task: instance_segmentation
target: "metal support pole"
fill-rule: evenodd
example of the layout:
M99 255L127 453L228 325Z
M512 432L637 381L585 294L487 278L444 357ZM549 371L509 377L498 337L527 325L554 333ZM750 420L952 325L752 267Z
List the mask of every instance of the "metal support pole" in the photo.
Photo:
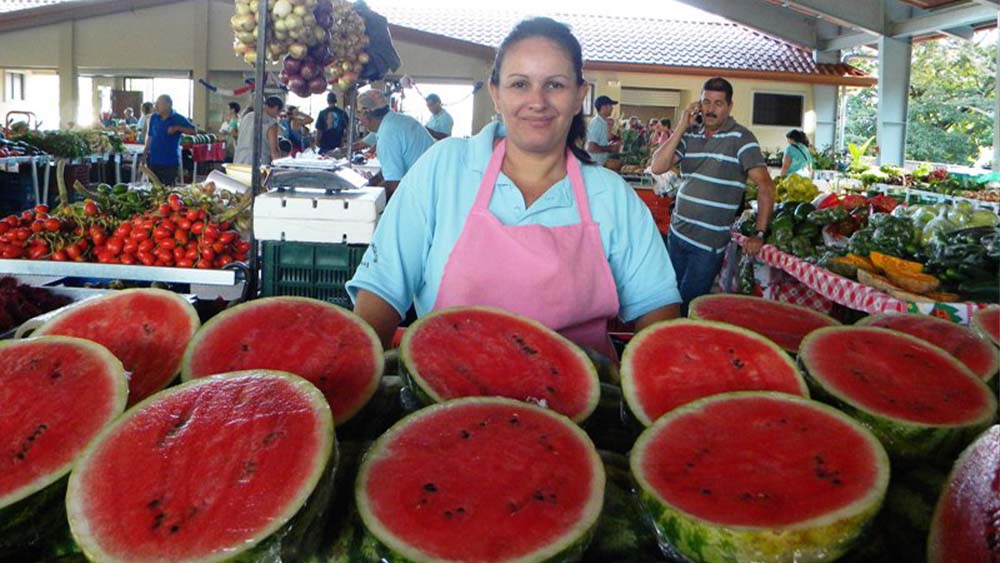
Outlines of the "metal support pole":
M48 190L51 168L51 163L48 157L45 157L45 163L43 176L42 189L42 204L48 205Z
M261 177L262 148L262 135L264 104L264 91L266 82L267 38L268 17L269 13L267 0L258 0L256 53L257 57L255 65L254 110L252 166L251 175L250 234L249 275L246 281L248 285L245 294L252 298L256 296L259 274L257 244L253 234L253 218L256 196L263 192Z
M41 196L39 188L38 173L37 164L37 160L33 158L31 161L31 166L33 187L36 205L42 203Z
M882 36L879 41L879 64L877 138L879 149L878 164L902 166L905 160L905 146L912 47L909 39L903 40Z
M992 169L995 172L1000 172L1000 34L998 34L996 49L997 53L996 66L994 70L996 77L995 97L993 131L993 146ZM997 21L998 26L1000 26L1000 12L998 12Z
M353 146L355 141L356 123L356 113L357 85L353 85L345 94L345 110L349 118L348 131L348 139L347 150L348 166L350 166L353 160Z

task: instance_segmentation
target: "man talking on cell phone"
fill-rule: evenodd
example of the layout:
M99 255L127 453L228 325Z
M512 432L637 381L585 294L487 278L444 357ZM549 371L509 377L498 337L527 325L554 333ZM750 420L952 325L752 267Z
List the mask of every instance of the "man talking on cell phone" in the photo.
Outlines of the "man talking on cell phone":
M672 136L654 153L650 170L655 174L663 174L679 163L682 178L667 240L667 245L683 302L682 313L686 315L688 303L695 298L711 291L712 285L721 268L724 251L731 237L730 230L741 204L748 176L759 188L756 234L747 241L744 250L754 256L762 246L773 209L774 187L758 142L754 135L731 117L733 106L733 87L727 80L715 76L704 83L700 98L686 107Z

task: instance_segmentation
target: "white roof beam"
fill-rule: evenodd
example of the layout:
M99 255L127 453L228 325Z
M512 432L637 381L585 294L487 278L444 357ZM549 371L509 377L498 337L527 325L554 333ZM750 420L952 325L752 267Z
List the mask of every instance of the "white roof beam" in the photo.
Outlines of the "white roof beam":
M996 20L999 7L975 3L971 3L949 8L944 8L906 20L894 22L889 25L887 35L897 38L902 38L922 35L979 23Z
M681 2L718 15L768 34L810 49L816 49L818 40L815 19L791 11L762 0L680 0Z
M821 40L818 46L818 50L825 51L847 50L859 46L878 42L878 36L863 32L857 33L850 33L827 39Z
M876 1L868 0L839 0L835 2L828 0L788 0L787 4L802 9L821 15L825 18L845 27L849 27L875 34L883 34L886 28L886 21L884 3L880 0Z

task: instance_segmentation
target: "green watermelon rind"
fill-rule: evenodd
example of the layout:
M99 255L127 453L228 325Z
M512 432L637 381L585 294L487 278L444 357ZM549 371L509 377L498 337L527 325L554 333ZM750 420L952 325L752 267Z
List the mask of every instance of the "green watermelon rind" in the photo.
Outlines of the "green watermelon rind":
M653 324L639 333L628 343L622 356L620 371L621 375L623 396L630 412L644 427L648 427L654 422L642 408L638 390L635 383L636 371L633 361L638 349L658 331L687 327L705 327L738 334L765 346L773 351L775 357L786 363L796 376L802 397L809 398L809 389L799 369L789 355L779 346L761 334L735 325L714 321L682 319L674 319ZM711 374L700 374L699 377L709 377Z
M726 293L728 294L708 294L697 297L690 303L688 315L690 319L703 320L698 313L699 305L709 301L722 300L749 300L755 303L762 303L768 306L793 310L800 314L809 316L823 321L832 327L841 326L841 323L829 316L808 307L751 296ZM795 355L799 350L782 348L785 352ZM717 322L725 322L725 321L713 319Z
M984 382L990 383L1000 369L1000 356L997 352L994 346L990 348L992 362L985 372L981 373L977 373ZM912 313L882 313L864 317L857 322L852 326L871 326L875 323L883 319L891 317L909 316ZM961 326L950 321L931 316L923 316L921 320L944 325ZM972 330L972 333L983 340L989 346L989 339L984 337L979 331ZM930 345L936 345L928 341L922 341ZM887 327L874 327L877 328L889 328Z
M199 330L201 326L201 321L196 310L188 300L174 292L155 288L130 288L87 299L64 309L60 313L49 318L41 325L32 332L31 336L43 336L49 334L55 325L80 312L95 308L107 308L113 312L121 307L116 307L114 301L137 294L158 297L171 301L187 314L190 324L187 331L189 342ZM157 390L161 390L177 377L181 370L181 358L178 357L176 365L172 366L170 377L159 383Z
M201 341L226 320L249 309L276 303L303 304L326 307L330 310L350 320L365 333L371 342L376 370L363 395L359 397L355 406L337 421L337 425L343 425L360 412L372 398L378 389L384 370L384 354L381 341L370 325L351 311L332 303L310 298L291 296L278 296L257 299L234 306L220 313L205 323L189 342L182 359L180 372L182 381L187 382L204 376L193 376L191 364Z
M337 459L333 417L324 394L310 382L294 374L275 370L244 370L199 378L156 393L136 405L101 432L89 445L78 461L76 470L70 475L65 502L71 531L82 552L89 560L104 563L134 563L128 560L119 559L103 551L94 538L86 521L80 481L85 478L90 460L105 441L114 435L116 431L155 402L203 385L210 385L220 380L248 377L261 378L280 378L290 380L293 389L307 397L325 431L313 467L294 501L281 513L272 518L271 523L252 537L240 543L189 563L265 563L274 559L276 551L281 551L280 540L292 533L299 534L303 532L296 524L308 524L315 512L324 509L329 502Z
M0 498L0 529L6 534L14 523L24 521L31 518L30 514L48 503L31 497L37 494L44 494L45 490L67 476L76 464L85 449L83 447L77 457L56 469L43 475L38 476L35 480ZM46 342L75 345L86 350L103 361L110 375L115 378L115 393L111 398L111 402L108 419L105 423L105 427L124 412L128 398L128 383L125 370L120 361L104 347L91 341L73 337L57 336L44 336L20 340L0 341L0 349L29 345L35 345Z
M981 433L979 437L966 447L955 462L944 483L942 491L935 506L927 539L927 563L953 563L948 553L938 553L940 549L937 544L938 537L941 533L939 519L944 506L948 501L948 493L951 486L958 474L983 447L980 441L992 440L996 442L1000 437L1000 427L994 426Z
M650 518L661 545L665 544L699 563L731 563L745 561L776 563L794 560L799 563L816 563L834 560L853 548L880 509L887 490L890 474L889 459L883 447L872 433L842 412L814 401L778 392L733 392L707 397L687 404L661 417L639 437L630 455L631 470L638 487L642 504ZM870 444L877 460L875 485L867 496L828 514L778 529L715 524L672 506L653 491L642 471L642 454L661 428L676 419L715 403L735 399L752 397L778 399L803 405L823 412L850 426Z
M973 313L970 319L970 324L974 330L988 340L993 343L994 346L1000 347L1000 342L987 328L983 319L986 315L1000 309L1000 306L990 306L978 310Z
M567 563L578 560L588 547L597 528L603 505L606 476L601 458L589 437L574 421L559 413L528 403L501 397L467 397L447 401L429 406L405 417L375 441L366 454L359 470L355 486L355 499L362 522L380 547L380 555L386 563L433 563L439 560L409 545L382 526L372 510L365 493L367 478L372 466L388 443L411 425L442 410L457 409L470 405L504 405L526 409L533 409L564 425L586 445L594 475L593 490L580 522L577 526L569 530L559 539L540 549L516 559L506 560L501 563Z
M902 460L931 460L946 459L959 450L994 421L997 409L997 400L987 384L962 363L942 349L905 333L874 327L829 327L812 332L803 341L799 357L808 382L816 398L832 405L848 414L874 433L883 444L892 457ZM981 416L964 424L925 424L874 413L838 391L828 387L821 375L809 367L814 342L829 333L838 331L876 331L911 341L915 345L925 348L929 353L938 355L977 383L987 397L987 406Z
M420 318L406 330L400 344L400 363L402 374L413 392L425 406L449 400L433 389L414 366L411 349L413 340L421 327L437 317L463 311L488 313L506 317L512 321L527 325L545 334L550 338L563 344L579 360L581 369L587 374L590 387L585 408L574 416L569 416L573 421L579 424L586 420L597 407L600 397L600 384L597 368L585 351L557 332L535 320L514 314L500 308L483 306L445 308L435 311Z

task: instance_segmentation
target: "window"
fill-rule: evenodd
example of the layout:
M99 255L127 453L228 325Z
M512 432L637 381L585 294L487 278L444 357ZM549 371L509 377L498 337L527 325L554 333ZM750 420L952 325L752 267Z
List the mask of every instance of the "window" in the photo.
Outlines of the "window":
M7 101L25 101L25 74L20 72L6 72L6 94Z
M802 127L803 121L804 96L800 94L779 94L754 92L753 97L753 106L752 121L754 125Z

